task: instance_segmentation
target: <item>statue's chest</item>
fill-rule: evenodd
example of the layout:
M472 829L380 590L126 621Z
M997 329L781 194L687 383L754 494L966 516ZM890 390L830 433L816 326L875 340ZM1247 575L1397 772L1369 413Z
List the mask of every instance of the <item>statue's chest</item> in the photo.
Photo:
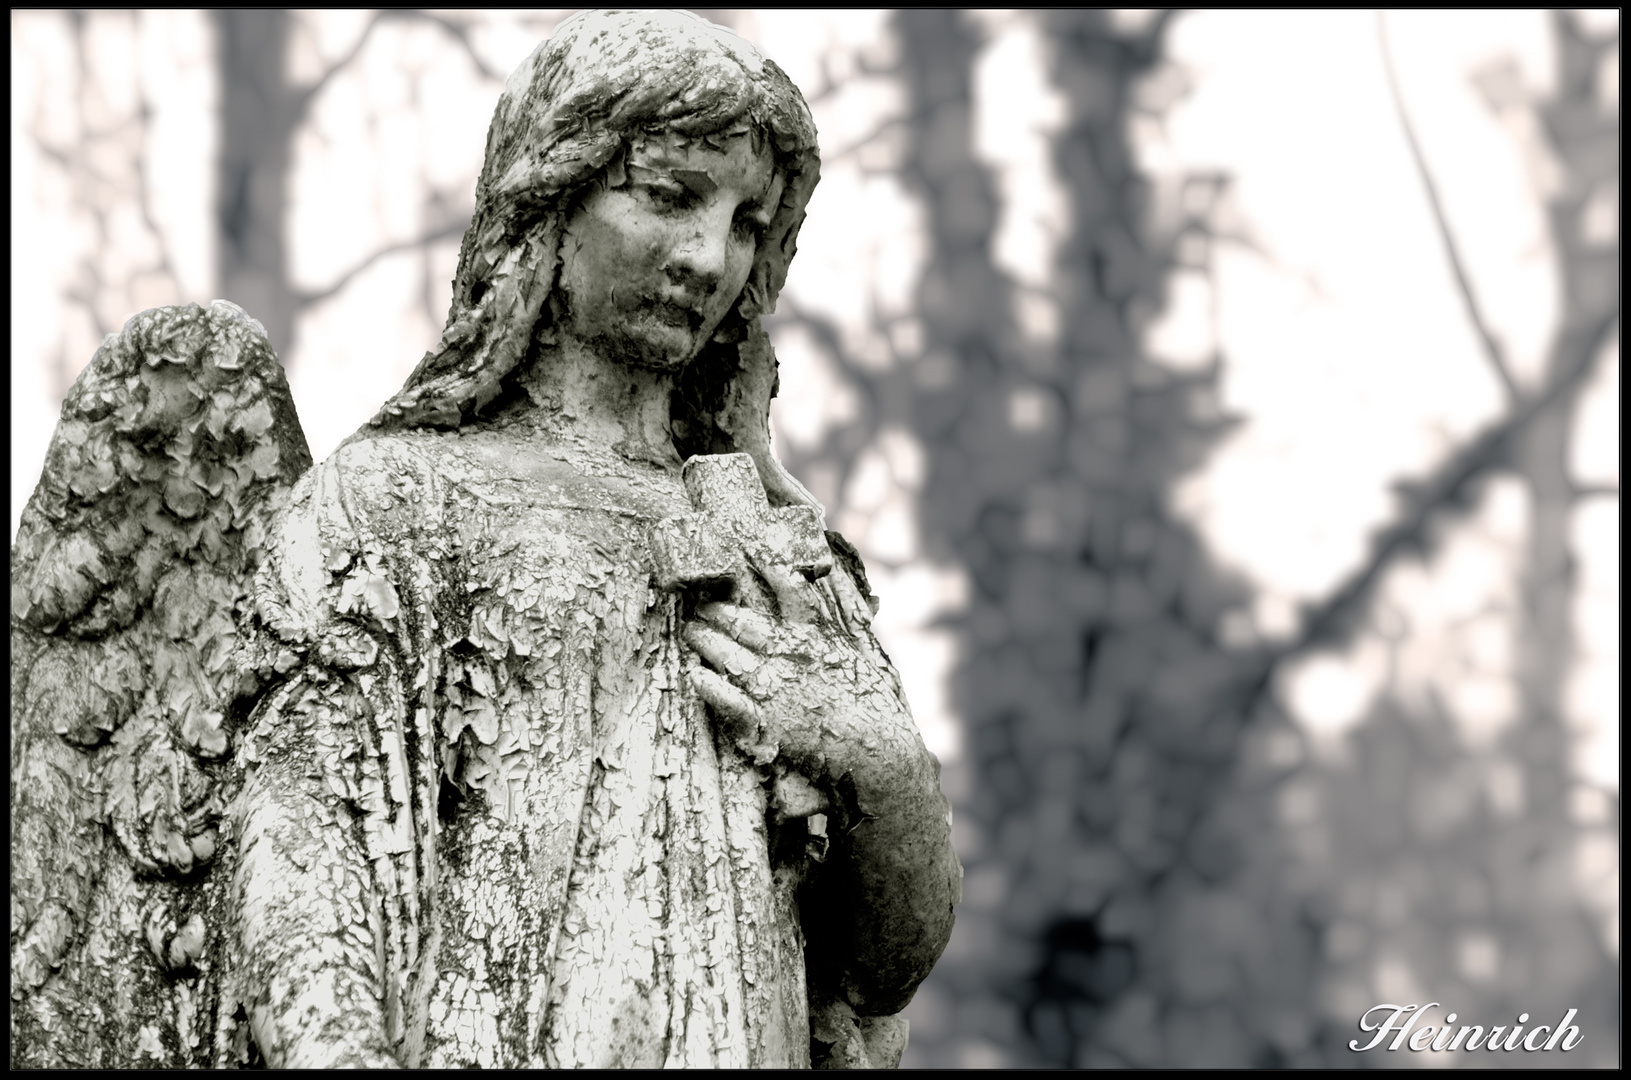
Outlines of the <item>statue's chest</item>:
M489 516L465 547L444 668L446 718L440 727L459 764L458 781L485 794L487 815L515 824L526 816L525 790L543 789L550 814L566 770L580 770L584 753L601 758L642 730L649 740L660 696L677 682L678 655L673 597L653 589L644 519L632 515L578 507L523 505Z
M438 855L445 870L440 890L448 925L432 1007L434 1059L454 1064L517 1065L536 1059L549 1002L545 997L563 937L578 940L587 928L567 918L569 886L593 888L604 872L582 865L581 853L635 841L642 861L660 864L662 854L617 819L618 805L660 806L661 713L677 676L678 652L671 626L673 601L651 589L642 519L594 508L518 504L471 515L443 661L444 689L440 699L444 765L459 802L443 819ZM505 1033L502 1019L526 1021Z
M466 547L467 626L445 655L450 687L444 705L468 802L443 820L441 894L447 926L431 1010L431 1064L604 1066L621 1065L788 1063L802 1044L802 969L796 922L772 885L760 775L734 751L720 752L704 707L687 686L676 599L653 588L644 521L630 515L558 507L515 514L485 547Z
M599 647L635 632L660 602L651 585L653 567L648 538L651 523L685 508L685 495L677 479L659 473L623 477L521 446L499 459L495 448L486 447L477 464L455 484L460 513L462 606L469 608L469 644L490 654L507 654L524 662L540 655L532 646L557 650L589 635Z

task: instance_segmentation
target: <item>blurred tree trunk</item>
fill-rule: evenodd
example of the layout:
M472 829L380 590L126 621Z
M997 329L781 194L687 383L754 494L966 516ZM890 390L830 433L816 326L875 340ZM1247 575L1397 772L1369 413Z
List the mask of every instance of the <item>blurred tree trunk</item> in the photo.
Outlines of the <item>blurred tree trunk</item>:
M1533 502L1527 573L1522 584L1526 617L1519 650L1525 714L1534 739L1524 747L1536 789L1529 795L1537 811L1562 815L1570 770L1565 713L1565 693L1569 662L1575 650L1570 608L1576 582L1568 535L1575 494L1569 466L1572 418L1596 357L1616 321L1619 301L1618 246L1591 235L1586 212L1602 185L1618 186L1619 129L1617 112L1604 108L1598 98L1596 76L1603 51L1618 42L1589 40L1573 17L1560 12L1553 16L1559 53L1557 97L1540 106L1541 117L1563 173L1561 189L1549 205L1552 235L1559 259L1563 297L1559 329L1545 372L1545 384L1563 387L1514 445L1513 464L1530 486Z
M239 305L265 326L275 352L284 358L292 341L296 301L288 273L284 223L294 132L300 120L304 96L287 79L287 56L293 16L286 10L227 10L213 12L221 93L221 133L217 191L218 256L217 294Z
M1019 286L994 264L991 252L997 205L992 175L973 150L973 72L983 43L961 12L911 11L897 17L912 124L905 174L928 211L929 255L919 298L929 348L916 377L912 423L930 462L919 511L925 549L965 566L975 587L957 626L962 641L952 694L967 727L968 790L956 804L970 899L958 912L958 938L932 978L958 1004L949 1065L979 1061L980 1045L1003 1048L1010 1063L1164 1065L1158 1041L1120 1032L1129 1050L1102 1051L1117 1033L1105 1019L1128 994L1166 999L1169 951L1155 920L1177 869L1197 860L1212 878L1235 870L1223 844L1195 841L1237 742L1246 665L1211 644L1210 628L1230 592L1186 527L1164 512L1165 491L1215 440L1217 428L1196 405L1214 400L1216 371L1173 377L1140 360L1140 312L1159 309L1169 254L1146 226L1147 186L1138 172L1126 134L1135 82L1159 55L1167 18L1127 34L1100 11L1037 14L1050 80L1065 99L1067 121L1054 146L1054 165L1065 188L1072 221L1053 270L1061 323L1056 341L1024 334L1012 311ZM1241 1050L1215 1063L1245 1065L1257 1058L1247 1035L1236 1035Z

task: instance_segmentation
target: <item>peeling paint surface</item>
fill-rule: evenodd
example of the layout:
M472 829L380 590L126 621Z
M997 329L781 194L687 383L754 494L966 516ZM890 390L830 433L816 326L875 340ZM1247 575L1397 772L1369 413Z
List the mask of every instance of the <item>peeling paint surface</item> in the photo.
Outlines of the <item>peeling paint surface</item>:
M228 302L143 311L105 341L72 390L12 552L11 783L11 1059L13 1066L179 1066L238 1060L232 1015L219 1015L224 888L234 855L222 834L237 778L230 764L231 716L260 684L238 665L251 580L271 518L311 461L281 369L259 324Z
M816 171L813 126L795 87L744 43L692 16L632 14L573 19L512 78L496 117L480 197L444 342L370 424L314 469L265 331L231 304L146 311L106 342L71 396L13 553L13 914L13 1064L322 1067L865 1066L898 1062L906 1031L897 1014L946 946L959 877L937 771L869 625L874 607L858 557L770 452L766 419L777 363L758 319L779 288ZM646 115L689 78L688 117ZM623 111L602 131L573 103L608 101ZM649 85L631 99L609 92L611 78ZM599 58L574 70L573 41ZM607 185L574 200L602 168Z
M373 660L352 672L338 702L320 670L298 676L263 715L253 738L261 764L302 785L310 807L294 812L341 815L357 804L380 833L369 890L404 892L429 861L410 857L427 831L435 833L435 885L421 893L418 926L404 917L380 977L410 1000L413 977L429 980L422 1062L430 1067L807 1066L803 949L788 875L772 878L763 772L730 747L720 751L702 704L682 678L678 599L653 590L647 526L690 507L676 475L572 444L519 446L505 434L476 429L459 435L414 434L354 443L298 486L268 568L265 601L288 613L282 632L315 654ZM346 605L347 589L372 552L395 612ZM435 769L417 768L406 748L426 745L423 717L434 717ZM415 939L441 942L413 972ZM245 849L260 843L255 828L268 814L252 809ZM445 790L457 808L426 820ZM277 806L251 778L252 806ZM325 590L311 591L315 564L330 580ZM266 885L245 881L247 903ZM374 721L358 732L354 718L373 712ZM358 904L354 916L381 906L377 899ZM457 553L442 550L446 536L458 536ZM358 644L359 624L376 646Z

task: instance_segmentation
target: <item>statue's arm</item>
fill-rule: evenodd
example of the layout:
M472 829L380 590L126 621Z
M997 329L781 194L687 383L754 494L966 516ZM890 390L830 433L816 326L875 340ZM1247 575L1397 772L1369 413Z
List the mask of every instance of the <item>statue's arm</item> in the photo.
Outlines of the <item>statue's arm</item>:
M265 1061L273 1067L390 1067L396 1065L386 1026L379 903L370 866L349 812L319 778L333 767L319 758L325 749L315 741L289 740L285 746L261 750L262 760L246 780L239 823L240 854L233 883L241 964L250 992L245 995L253 1035ZM309 718L286 714L264 719L314 730ZM307 687L297 682L286 700L299 701Z
M828 930L835 947L836 983L860 1015L887 1015L904 1009L945 948L953 928L953 905L960 900L962 871L951 845L950 808L938 785L939 766L922 741L899 692L897 678L880 651L858 673L863 692L856 695L857 726L864 735L845 752L835 752L830 775L839 797L841 819L847 819L833 842L822 906L836 922Z
M437 489L424 463L399 446L364 441L345 448L304 478L292 495L255 588L263 660L282 652L289 678L263 700L238 752L246 773L238 813L239 856L234 883L237 939L247 972L243 995L261 1053L272 1066L399 1065L415 1023L403 999L415 973L423 907L433 889L433 835L424 818L434 760L420 729L410 671L428 679L432 624L425 614L436 592L423 544L442 531Z
M951 844L951 809L939 786L939 763L927 748L911 716L898 675L870 628L875 606L858 552L836 533L827 534L836 558L833 572L819 584L826 625L855 648L833 651L820 664L844 687L822 728L822 771L838 802L829 860L804 911L806 930L827 947L814 960L812 973L863 1016L888 1016L904 1008L947 946L954 922L953 905L961 901L962 870Z
M950 939L954 904L960 900L961 871L951 845L949 807L938 787L938 767L910 716L897 675L870 631L871 610L842 560L812 598L801 578L766 578L777 594L778 618L734 604L704 603L686 629L686 640L709 666L691 672L692 683L746 752L763 763L774 759L826 789L831 798L827 862L806 885L800 904L812 994L839 997L860 1016L885 1016L903 1009Z

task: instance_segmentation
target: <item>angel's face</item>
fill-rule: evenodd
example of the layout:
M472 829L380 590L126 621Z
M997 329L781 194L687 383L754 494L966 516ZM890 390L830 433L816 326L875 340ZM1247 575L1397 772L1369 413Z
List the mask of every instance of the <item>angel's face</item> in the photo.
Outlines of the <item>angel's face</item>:
M561 332L613 360L661 371L680 371L706 343L743 290L760 241L778 205L784 183L752 132L745 127L705 138L651 137L633 146L627 157L584 201L566 225L559 282L568 310Z

